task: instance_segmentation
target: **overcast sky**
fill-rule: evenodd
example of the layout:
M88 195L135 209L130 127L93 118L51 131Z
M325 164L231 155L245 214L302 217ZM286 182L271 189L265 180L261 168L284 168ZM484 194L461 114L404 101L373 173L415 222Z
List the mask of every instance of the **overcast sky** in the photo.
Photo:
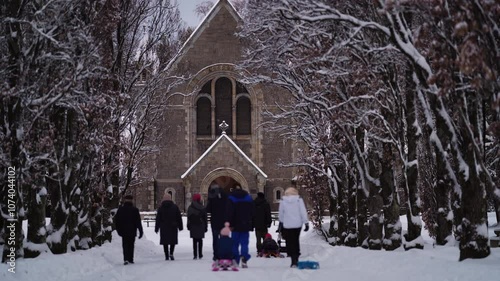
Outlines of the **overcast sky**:
M196 27L199 23L201 19L195 14L194 10L197 4L207 0L177 0L178 3L181 16L188 26ZM210 0L214 3L218 0Z

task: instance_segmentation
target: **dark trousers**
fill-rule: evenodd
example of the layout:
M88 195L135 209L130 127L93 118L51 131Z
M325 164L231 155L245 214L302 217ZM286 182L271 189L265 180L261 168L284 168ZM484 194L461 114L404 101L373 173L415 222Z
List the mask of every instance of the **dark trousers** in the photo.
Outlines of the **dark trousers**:
M268 232L266 228L266 230L257 230L257 229L255 230L256 244L257 252L260 252L262 249L262 243L265 238L265 236Z
M197 239L193 238L193 255L195 258L198 257L201 259L203 257L202 250L203 245L203 241L200 237L200 239Z
M299 238L301 230L301 228L295 228L291 229L283 229L284 239L285 237L286 243L287 253L292 259L292 261L297 260L300 255L300 247Z
M169 256L173 256L173 255L175 248L175 244L170 245L166 244L167 245L163 245L165 256L167 259Z
M212 245L213 247L213 259L214 261L218 259L218 254L217 247L218 249L217 243L219 238L220 232L221 229L219 229L212 227L212 233L213 241Z
M126 237L122 237L122 244L124 261L133 262L134 262L134 250L135 236L130 236L128 237L124 236Z

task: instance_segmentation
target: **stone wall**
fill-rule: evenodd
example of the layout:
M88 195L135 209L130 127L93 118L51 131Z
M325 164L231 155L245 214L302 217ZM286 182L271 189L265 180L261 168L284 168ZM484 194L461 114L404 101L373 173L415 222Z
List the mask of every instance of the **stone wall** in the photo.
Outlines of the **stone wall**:
M141 210L155 210L160 204L166 188L175 194L174 198L180 209L184 212L193 192L205 192L200 185L208 175L218 168L232 169L244 177L250 192L254 197L258 191L264 191L274 211L278 209L278 204L274 199L276 187L284 189L292 185L291 180L294 176L294 169L277 167L279 162L288 163L295 158L295 149L292 141L283 141L282 137L275 133L266 133L260 123L264 118L262 114L263 109L276 110L275 103L284 104L291 101L289 94L284 89L262 85L253 85L248 87L252 102L252 133L250 137L233 139L243 152L269 176L264 187L257 171L226 142L212 151L207 158L200 162L188 179L182 180L181 175L199 158L218 136L208 137L203 140L197 140L195 129L196 120L194 115L195 109L193 96L172 95L165 93L158 93L170 99L164 118L158 125L162 134L161 140L154 145L159 149L158 153L143 164L139 174L147 181L133 189L138 199L136 203ZM241 42L235 34L238 30L238 22L224 5L208 24L201 28L197 38L186 45L185 53L177 63L175 69L178 75L195 74L205 69L199 76L175 88L171 93L181 93L185 95L200 89L206 81L222 76L240 80L241 74L236 72L231 65L217 65L224 63L237 64L241 58ZM205 199L207 194L202 194Z
M208 26L203 29L201 34L191 46L187 46L189 49L182 58L182 62L179 62L177 70L182 73L189 73L194 74L206 66L218 63L234 63L240 60L241 54L241 48L240 41L235 35L238 29L235 19L226 8L222 8L218 14L211 20Z

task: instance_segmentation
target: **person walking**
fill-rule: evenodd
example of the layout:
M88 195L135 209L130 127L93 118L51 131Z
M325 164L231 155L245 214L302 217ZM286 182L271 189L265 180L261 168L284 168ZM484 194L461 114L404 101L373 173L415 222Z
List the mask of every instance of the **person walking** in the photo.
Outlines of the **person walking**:
M307 213L303 199L298 195L298 190L292 187L286 189L279 206L279 218L281 231L286 241L287 254L291 257L291 267L293 268L297 267L298 261L300 254L300 246L299 239L302 226L303 224L305 226L304 231L308 231L309 227Z
M237 186L230 194L228 198L227 213L227 220L232 227L233 251L234 259L238 265L241 259L241 266L244 268L248 268L247 263L251 256L248 251L249 237L249 232L254 230L253 229L252 221L254 216L254 204L252 198L247 191L243 190L241 187Z
M135 238L137 234L137 229L139 232L138 238L141 239L143 235L143 229L142 225L139 210L132 204L133 196L131 195L126 195L124 198L124 202L122 206L119 207L116 214L114 218L115 222L115 225L118 235L122 237L122 243L124 262L124 266L130 263L133 264L134 262L134 250Z
M190 232L190 236L193 241L193 259L202 259L203 255L202 252L203 244L203 240L204 236L207 231L207 214L205 208L201 203L201 194L194 194L192 198L192 202L188 208L187 215L187 228Z
M160 244L163 245L166 260L174 260L174 255L175 245L178 244L178 231L183 231L183 224L181 215L180 211L178 207L172 200L171 195L165 192L161 206L158 208L156 217L155 230L156 234L160 230Z
M220 186L215 184L209 188L208 195L208 202L206 208L206 212L211 214L210 221L212 233L213 262L219 259L218 254L218 248L217 244L219 239L220 231L224 226L226 214L227 196L226 194Z
M256 244L257 252L258 256L260 256L262 249L262 243L265 238L265 236L268 232L268 228L270 227L272 222L270 205L266 199L264 193L258 191L257 196L254 200L255 210L255 214L253 220L253 225L255 229Z

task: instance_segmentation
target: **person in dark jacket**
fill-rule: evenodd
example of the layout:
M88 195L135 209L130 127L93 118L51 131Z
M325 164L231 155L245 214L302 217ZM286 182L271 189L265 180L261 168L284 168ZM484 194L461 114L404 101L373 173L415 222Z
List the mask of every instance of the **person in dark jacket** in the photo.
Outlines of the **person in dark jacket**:
M136 207L134 207L132 202L133 198L132 195L126 195L124 198L124 202L122 206L119 207L116 214L114 218L115 222L115 225L118 235L122 237L122 246L123 250L124 264L134 263L134 250L135 238L137 234L137 230L139 230L139 239L141 239L143 235L143 230L140 216L139 211Z
M203 256L202 252L203 242L204 235L207 230L207 214L205 208L201 203L201 194L194 194L192 198L192 202L188 208L187 215L187 228L190 232L190 236L193 240L193 259L202 258Z
M179 209L177 205L173 202L170 194L166 193L165 192L162 203L157 211L155 228L155 232L158 233L160 230L160 244L163 245L166 260L174 260L174 253L175 245L178 244L178 230L181 231L183 230L183 224L181 214Z
M268 234L265 234L265 238L262 244L262 248L261 255L263 257L280 257L279 246L270 233L266 233Z
M270 205L265 198L264 192L257 192L257 198L254 199L255 210L255 214L253 220L253 225L255 229L256 245L258 255L261 251L262 246L262 242L265 238L265 236L268 232L268 228L270 227L272 222Z
M213 259L214 261L218 259L218 249L217 244L220 232L224 225L226 213L227 196L223 190L216 183L209 188L208 195L208 201L206 209L206 212L211 214L210 222L211 226L213 241L212 245L213 249Z
M232 227L233 251L234 258L238 265L241 260L241 265L243 268L247 268L247 262L251 257L248 250L249 238L249 231L253 231L254 204L252 198L247 191L243 190L238 185L230 194L228 198L227 211L227 220Z

